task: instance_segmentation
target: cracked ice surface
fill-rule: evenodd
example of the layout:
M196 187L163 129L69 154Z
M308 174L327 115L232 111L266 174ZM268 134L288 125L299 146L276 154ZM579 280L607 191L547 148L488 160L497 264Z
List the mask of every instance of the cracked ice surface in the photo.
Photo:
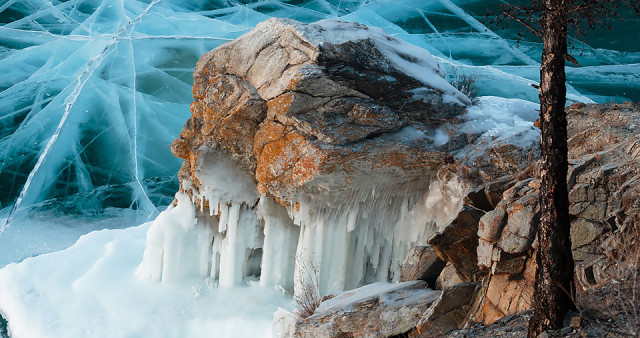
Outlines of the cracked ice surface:
M110 206L139 209L154 213L169 202L177 188L175 176L180 162L169 153L168 147L189 115L188 104L191 100L192 70L199 56L223 42L235 38L268 17L281 16L307 22L336 17L382 28L400 38L429 50L449 72L454 68L477 77L481 94L537 101L537 91L529 85L536 82L540 44L525 40L516 48L516 29L493 32L483 24L486 7L493 2L484 0L444 0L424 1L402 0L321 0L259 1L231 0L187 1L81 0L59 1L33 0L27 1L7 0L0 6L0 126L0 208L22 208L55 198L79 209L98 211ZM626 21L623 28L589 37L593 47L576 41L577 59L588 68L568 69L570 100L640 99L639 69L640 53L631 33L640 29L640 19Z

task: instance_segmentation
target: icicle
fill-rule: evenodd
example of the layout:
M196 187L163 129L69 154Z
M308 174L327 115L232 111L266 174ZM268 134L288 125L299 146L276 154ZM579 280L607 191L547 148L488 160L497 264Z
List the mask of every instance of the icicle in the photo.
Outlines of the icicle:
M224 188L203 186L193 195L200 199L196 224L196 206L184 195L176 195L179 204L175 208L162 213L149 231L148 246L141 269L147 278L167 280L190 276L205 276L224 288L248 282L246 278L260 274L260 285L290 290L300 283L302 264L312 265L318 269L320 291L324 294L332 291L349 289L368 283L379 281L398 281L402 260L411 247L423 243L455 214L461 205L462 188L456 181L441 182L436 179L394 184L385 179L371 178L363 181L361 190L330 192L286 202L286 208L267 197L261 198L256 209L250 207L257 200L254 190L225 192L222 188L249 189L249 178L226 164L222 158L208 164L220 170L200 171L204 181L223 182L214 175L236 175L237 180L232 182L227 176ZM206 199L209 205L209 212L200 211Z
M219 285L225 287L230 287L235 285L241 281L242 277L240 274L242 268L241 264L236 264L239 260L238 246L240 242L238 236L238 225L240 205L238 202L229 207L228 215L227 234L222 244L222 248L220 268Z

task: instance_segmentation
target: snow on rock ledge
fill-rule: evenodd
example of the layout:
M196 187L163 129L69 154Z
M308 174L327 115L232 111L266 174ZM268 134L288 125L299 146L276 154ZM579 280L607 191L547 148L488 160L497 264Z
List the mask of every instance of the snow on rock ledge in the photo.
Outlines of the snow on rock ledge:
M414 328L418 323L423 315L440 296L442 292L427 288L427 284L423 280L398 283L375 283L350 291L328 296L332 298L323 301L314 314L306 318L299 318L296 314L280 309L274 314L273 337L388 337L405 334Z
M469 99L445 81L443 70L427 51L404 42L376 28L337 21L323 21L308 25L285 19L268 19L250 32L205 54L198 63L194 72L192 115L172 145L172 153L185 160L180 172L181 190L177 195L177 206L157 219L148 234L148 246L138 275L162 281L199 274L227 287L259 278L261 284L293 289L297 264L306 261L318 266L321 293L349 289L376 281L398 281L402 261L410 247L421 244L460 209L462 189L457 181L438 177L437 170L454 160L448 150L465 145L453 132Z

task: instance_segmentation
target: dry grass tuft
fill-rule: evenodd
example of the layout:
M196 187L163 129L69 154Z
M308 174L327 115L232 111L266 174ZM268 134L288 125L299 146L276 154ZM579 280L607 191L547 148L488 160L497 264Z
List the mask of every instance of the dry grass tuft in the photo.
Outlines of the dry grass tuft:
M608 261L607 267L604 271L606 275L598 284L591 288L580 291L579 304L580 308L607 322L615 323L619 334L631 336L640 336L640 224L633 223L626 229L619 229L607 249Z
M319 287L319 267L311 258L304 255L300 254L296 256L296 268L297 270L295 278L294 299L296 306L296 312L301 318L306 318L312 315L321 303L321 299Z

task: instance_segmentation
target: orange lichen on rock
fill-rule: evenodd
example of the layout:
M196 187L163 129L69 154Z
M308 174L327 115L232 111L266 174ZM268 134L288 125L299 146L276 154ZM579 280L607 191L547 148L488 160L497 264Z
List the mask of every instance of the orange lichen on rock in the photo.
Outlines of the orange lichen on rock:
M303 136L295 132L290 132L283 137L275 141L265 145L258 159L258 164L256 168L256 179L262 183L267 183L277 180L281 183L292 183L279 181L284 179L282 176L288 171L293 168L296 163L302 156L306 146L307 142Z
M180 180L191 180L197 188L198 156L201 150L211 150L238 163L240 169L253 175L259 194L277 197L285 205L290 193L303 194L314 193L320 190L338 191L349 188L357 177L386 177L401 181L427 180L442 162L427 136L435 128L425 116L441 115L441 111L461 113L464 107L458 104L444 103L440 91L407 75L393 62L383 57L376 44L368 39L338 42L320 41L309 29L294 21L271 19L239 39L223 44L201 57L194 71L192 114L172 148L175 155L186 160L180 175ZM422 136L408 138L391 136L407 126L413 127ZM373 56L375 65L362 62L362 55ZM436 68L433 76L444 76ZM451 87L452 95L462 95ZM366 29L357 25L348 29Z

